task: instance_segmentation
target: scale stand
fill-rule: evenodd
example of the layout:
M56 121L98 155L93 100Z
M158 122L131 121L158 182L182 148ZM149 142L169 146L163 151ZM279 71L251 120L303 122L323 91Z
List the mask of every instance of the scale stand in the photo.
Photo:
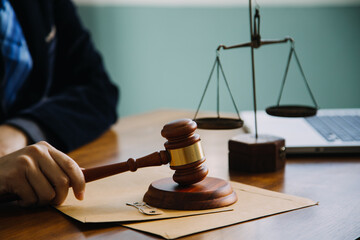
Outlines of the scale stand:
M262 40L260 34L260 21L259 6L255 7L254 24L252 17L252 5L251 0L249 0L250 33L251 37L251 42L244 43L232 46L219 45L217 49L217 58L221 49L225 50L230 49L247 47L251 48L252 79L253 91L254 116L255 120L255 134L241 134L229 140L229 168L235 170L247 172L272 172L283 168L285 164L285 140L279 137L266 135L259 135L257 127L257 111L256 96L255 69L254 50L261 46L274 44L291 42L291 48L282 84L278 101L276 106L267 107L266 112L270 115L281 117L306 117L315 115L317 111L318 106L312 93L294 48L294 40L289 37L279 40ZM291 57L294 55L308 91L314 103L315 107L299 105L280 105L280 101L286 79ZM196 119L200 106L207 88L206 86L205 91L198 107L194 120L200 123L199 128L212 129L225 129L213 127L216 123L214 118L205 118L207 125L204 126L201 121L204 119ZM218 109L218 119L220 118L219 113L219 106ZM234 104L237 111L235 103ZM224 75L225 82L226 80ZM230 95L231 93L229 88Z

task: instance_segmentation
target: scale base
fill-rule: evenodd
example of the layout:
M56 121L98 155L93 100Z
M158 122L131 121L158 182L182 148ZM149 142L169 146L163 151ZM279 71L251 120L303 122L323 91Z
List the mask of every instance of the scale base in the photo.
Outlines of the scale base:
M229 169L237 171L247 172L252 173L273 172L278 170L284 168L285 164L285 139L274 136L266 135L258 135L257 140L253 134L241 134L236 136L229 140Z
M221 179L210 177L208 177L198 183L187 186L180 186L170 178L166 178L158 180L152 183L144 196L143 201L151 206L165 209L184 210L197 210L210 209L228 206L236 202L237 200L237 196L228 182Z

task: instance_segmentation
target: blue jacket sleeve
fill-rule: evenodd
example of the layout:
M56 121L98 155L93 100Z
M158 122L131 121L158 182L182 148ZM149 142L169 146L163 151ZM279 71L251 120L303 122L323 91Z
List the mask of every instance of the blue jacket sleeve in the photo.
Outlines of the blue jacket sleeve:
M37 123L44 132L48 142L63 151L68 152L98 137L114 123L117 119L116 108L118 97L118 90L110 81L104 69L101 57L94 48L89 34L83 27L72 3L68 0L54 0L53 10L54 30L55 36L53 40L53 44L54 58L50 64L51 82L49 85L49 94L38 103L30 107L19 112L16 117L28 119Z

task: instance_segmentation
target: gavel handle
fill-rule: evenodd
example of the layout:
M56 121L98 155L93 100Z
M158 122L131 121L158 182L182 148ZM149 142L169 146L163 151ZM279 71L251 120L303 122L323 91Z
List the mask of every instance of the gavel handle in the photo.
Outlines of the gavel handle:
M89 182L121 173L123 172L130 171L134 172L139 168L154 166L158 166L169 163L170 159L166 151L162 150L137 159L130 158L125 162L118 163L97 167L92 168L82 169L85 179L85 182ZM0 203L15 201L20 199L17 195L8 193L6 194L0 195Z
M159 152L155 152L146 156L136 159L130 158L125 162L117 163L109 165L85 169L82 170L85 177L85 182L89 182L110 176L120 173L128 171L132 171L133 172L140 168L148 167L153 166L158 166L169 163L170 159L168 156L167 152L163 150Z

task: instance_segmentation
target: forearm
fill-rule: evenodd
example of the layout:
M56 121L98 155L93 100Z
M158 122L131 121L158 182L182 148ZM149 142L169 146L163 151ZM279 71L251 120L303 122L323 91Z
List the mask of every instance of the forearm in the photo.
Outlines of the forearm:
M25 133L17 128L10 125L2 124L4 125L0 125L0 157L4 156L28 145L28 138Z

